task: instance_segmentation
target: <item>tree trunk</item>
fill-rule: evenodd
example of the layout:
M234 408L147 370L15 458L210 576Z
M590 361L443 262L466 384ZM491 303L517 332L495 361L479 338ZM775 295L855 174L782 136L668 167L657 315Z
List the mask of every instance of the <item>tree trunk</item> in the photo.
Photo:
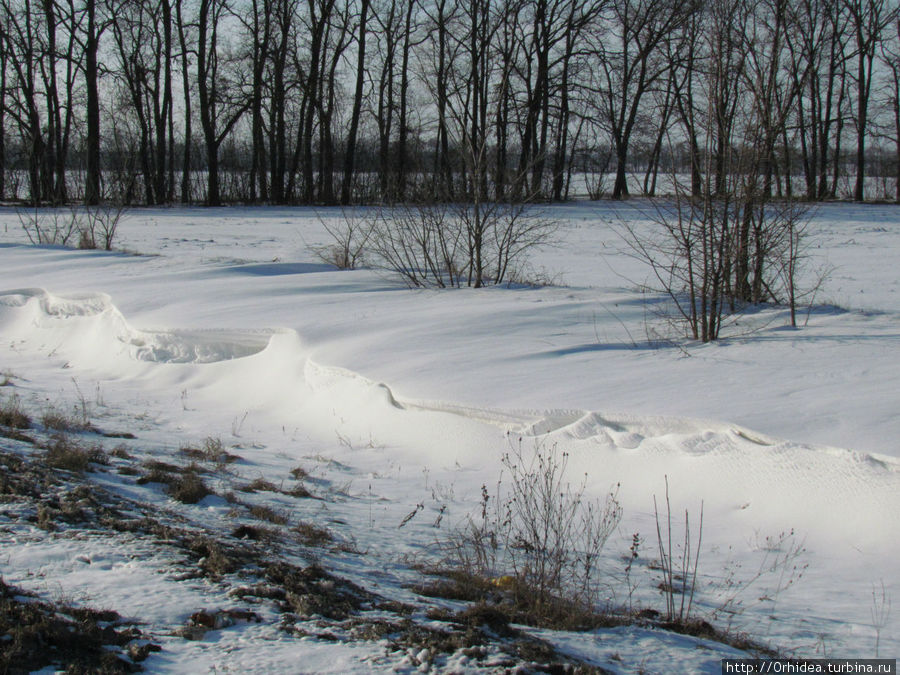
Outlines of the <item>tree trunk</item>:
M219 187L218 147L216 141L215 119L216 115L215 78L210 79L212 65L208 61L215 58L216 44L215 8L211 5L217 0L201 0L200 5L198 27L197 67L198 71L198 89L201 126L203 131L207 165L207 192L205 203L209 206L218 206L221 202ZM211 9L214 17L209 17Z
M626 163L627 159L627 146L624 140L616 138L615 148L617 163L616 172L612 195L612 199L624 199L629 196L629 192L627 184Z
M187 41L185 31L185 25L182 13L182 0L175 0L176 24L178 35L181 63L182 84L184 100L184 132L181 183L180 187L182 204L188 204L192 202L190 174L191 168L192 120L191 92Z
M864 57L860 54L858 66L858 83L859 91L857 97L857 133L856 166L856 176L853 199L861 203L864 199L865 161L865 136L867 124L868 104L868 90Z
M99 43L96 22L96 8L94 0L86 0L87 16L87 29L85 56L86 112L86 177L84 201L89 205L96 205L101 197L100 119L98 76L98 64L97 60Z
M411 41L411 23L415 0L409 0L406 11L401 63L400 102L399 115L399 133L397 153L397 198L402 201L406 196L407 173L408 169L408 151L407 147L409 131L408 111L409 67L409 60Z
M5 180L6 176L6 126L5 121L6 106L7 60L7 46L4 41L0 41L0 201L5 200L6 186Z
M341 204L348 205L351 200L351 193L355 167L357 137L361 113L365 73L366 43L366 27L370 0L361 0L356 72L356 79L350 125L345 151L344 164L344 171L341 190Z

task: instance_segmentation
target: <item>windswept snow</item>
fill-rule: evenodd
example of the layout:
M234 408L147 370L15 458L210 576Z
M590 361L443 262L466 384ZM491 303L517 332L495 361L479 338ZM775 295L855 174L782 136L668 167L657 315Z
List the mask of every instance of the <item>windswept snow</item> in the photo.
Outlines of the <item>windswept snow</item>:
M643 556L655 555L654 495L662 499L668 482L675 514L704 512L701 609L707 613L726 602L733 581L750 577L777 554L778 536L806 547L798 570L777 571L748 589L734 626L799 656L874 656L873 584L900 598L900 388L900 278L900 210L886 206L825 205L813 216L807 280L826 267L833 269L795 331L780 308L757 310L720 344L680 346L647 338L661 327L653 312L662 299L639 289L648 272L624 254L613 224L625 217L641 226L641 207L578 203L549 209L561 222L558 245L537 255L532 264L559 285L443 291L409 290L382 271L341 271L316 262L308 247L326 242L321 218L339 218L339 211L296 209L134 210L122 224L119 245L142 256L25 246L13 213L0 214L7 227L0 253L0 371L14 373L15 392L34 410L90 400L101 425L131 426L148 449L162 457L187 440L219 435L251 463L251 475L278 482L300 463L348 498L303 515L343 524L367 555L334 563L356 581L400 594L415 575L404 562L425 554L436 536L435 518L456 523L475 508L481 486L499 480L502 454L520 441L566 453L573 482L587 474L589 495L600 497L617 485L626 516L609 546L609 579L619 579L633 531L645 536ZM6 581L46 591L52 583L163 627L208 601L147 580L167 562L92 542L33 543L5 540L1 571ZM307 671L358 672L397 666L373 646L288 639L268 623L193 644L172 641L146 664L152 672L201 672L214 667L275 672L302 652ZM634 627L583 635L540 633L563 650L608 668L662 673L667 658L697 672L716 672L726 647L698 667L696 642ZM879 637L882 657L900 653L900 619L893 615ZM661 605L650 569L634 595L641 604ZM610 599L621 604L628 596L621 581L611 584ZM402 529L396 525L420 503L424 512ZM205 507L220 519L227 506L213 501ZM660 649L659 663L640 656Z

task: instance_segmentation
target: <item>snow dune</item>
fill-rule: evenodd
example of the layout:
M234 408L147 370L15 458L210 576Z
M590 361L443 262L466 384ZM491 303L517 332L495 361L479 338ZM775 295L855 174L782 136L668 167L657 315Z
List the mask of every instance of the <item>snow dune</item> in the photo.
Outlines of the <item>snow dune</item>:
M0 292L0 330L22 350L51 353L77 372L100 374L108 378L139 380L144 387L163 391L178 387L191 392L191 401L243 410L275 426L296 426L328 439L338 433L349 438L374 438L414 461L422 449L447 465L477 466L503 450L502 434L530 438L568 451L573 475L596 474L622 484L623 498L634 504L647 497L647 484L665 475L677 490L700 496L714 512L724 511L747 526L799 529L813 541L833 543L852 539L856 548L900 550L900 468L900 461L890 457L781 440L733 424L688 418L637 416L580 410L511 410L471 408L447 402L404 399L388 386L350 371L315 362L294 330L273 328L253 331L215 330L141 330L133 327L104 294L56 295L40 288Z

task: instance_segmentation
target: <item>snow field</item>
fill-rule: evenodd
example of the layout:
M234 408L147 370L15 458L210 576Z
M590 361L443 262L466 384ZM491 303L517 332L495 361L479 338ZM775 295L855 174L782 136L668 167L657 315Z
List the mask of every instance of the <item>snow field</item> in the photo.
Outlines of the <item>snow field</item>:
M768 308L744 319L749 331L714 345L677 348L646 343L656 297L635 290L647 273L625 256L608 222L625 216L605 204L575 204L552 208L562 225L559 245L540 254L532 264L560 275L562 287L412 292L378 271L339 272L312 261L306 245L323 242L319 214L307 209L139 210L123 223L121 245L150 257L23 247L12 223L0 254L0 369L15 372L29 405L71 405L78 389L105 401L94 410L116 425L139 426L136 434L163 454L188 438L222 436L268 480L283 478L299 463L346 493L347 500L309 514L353 534L367 552L363 560L337 560L337 569L399 593L414 576L401 561L426 554L437 533L432 525L443 504L445 526L473 511L482 484L493 485L500 475L500 456L519 439L568 454L572 479L588 474L588 494L601 498L616 483L626 516L609 546L609 577L620 578L632 532L642 533L646 559L655 556L654 494L661 499L668 479L675 514L704 512L701 608L711 612L728 594L727 569L746 579L772 554L766 541L788 531L805 548L803 578L778 591L782 571L749 587L734 626L801 655L873 656L875 632L870 615L873 584L883 583L896 599L900 590L900 488L898 392L898 260L900 212L890 207L823 206L814 217L815 246L809 267L835 266L821 303L800 330L785 329L784 311ZM69 591L107 599L115 608L167 626L204 599L146 584L146 566L164 567L166 561L143 561L136 567L99 547L90 575L80 574L82 547L69 541L62 550L9 542L3 577L20 584L37 568ZM233 668L283 664L297 646L264 626L222 636L217 644L169 645L157 662L160 671L183 672L227 663ZM659 657L688 665L693 644L632 628L586 636L554 635L554 643L604 661L614 652L634 667L650 641L674 641ZM303 643L312 671L361 672L378 665L378 649ZM634 600L660 607L652 571L647 569ZM881 633L882 657L900 649L896 616ZM154 615L132 585L158 595ZM424 510L402 529L396 524L421 502ZM622 584L611 584L610 600L623 602Z

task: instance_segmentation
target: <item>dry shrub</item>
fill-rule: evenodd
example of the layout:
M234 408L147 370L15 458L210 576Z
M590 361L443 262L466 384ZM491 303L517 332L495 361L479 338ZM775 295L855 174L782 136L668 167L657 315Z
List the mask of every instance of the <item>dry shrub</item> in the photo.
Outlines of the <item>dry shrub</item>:
M331 243L319 246L310 246L311 251L318 259L327 264L333 265L341 270L352 270L363 264L367 251L368 243L373 234L374 223L365 218L358 218L351 212L344 212L343 218L336 223L332 223L320 217L320 222L331 239Z
M586 477L579 485L571 486L566 477L567 453L537 444L532 453L524 451L521 440L504 455L502 462L509 478L499 480L494 496L483 486L479 514L472 516L439 544L440 560L439 567L454 574L449 580L472 590L468 599L483 599L495 594L511 605L510 612L519 621L541 626L572 627L574 623L596 623L600 585L598 566L603 547L620 520L621 512L615 489L604 499L592 500L585 497Z

